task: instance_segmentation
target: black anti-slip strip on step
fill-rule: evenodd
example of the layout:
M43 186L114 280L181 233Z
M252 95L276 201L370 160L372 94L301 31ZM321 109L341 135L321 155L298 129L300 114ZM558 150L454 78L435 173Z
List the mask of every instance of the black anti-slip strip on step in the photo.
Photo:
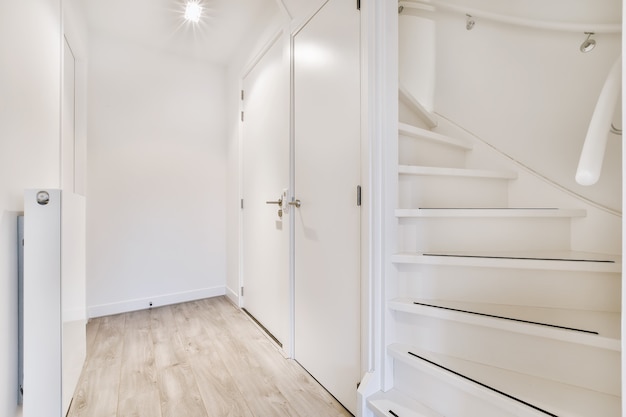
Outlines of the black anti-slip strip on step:
M598 332L568 327L538 322L531 321L508 317L475 312L473 311L458 309L447 307L418 302L413 302L413 304L423 306L441 309L444 310L452 311L481 316L506 320L548 327L572 331L580 332L590 334L599 335Z
M412 356L428 363L474 383L490 390L506 397L522 404L545 414L554 417L558 417L557 415L543 409L523 400L499 390L469 377L425 358L418 355L412 352L408 351L407 353Z
M470 258L493 259L523 260L559 261L583 262L598 263L615 263L615 261L611 260L578 259L558 258L536 257L527 257L519 256L521 257L511 256L501 256L479 255L471 255L449 254L423 253L423 256L453 257L458 258Z
M398 413L397 415L393 410L388 410L389 414L390 414L395 417L399 417Z

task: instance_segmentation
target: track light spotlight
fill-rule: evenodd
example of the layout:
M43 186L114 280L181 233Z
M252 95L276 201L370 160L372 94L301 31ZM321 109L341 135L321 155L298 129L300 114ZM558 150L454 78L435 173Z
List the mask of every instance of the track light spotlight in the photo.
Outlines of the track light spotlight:
M596 45L596 43L595 39L591 39L591 36L594 35L594 32L586 32L584 33L588 36L587 37L580 46L580 51L584 53L588 52L594 49Z

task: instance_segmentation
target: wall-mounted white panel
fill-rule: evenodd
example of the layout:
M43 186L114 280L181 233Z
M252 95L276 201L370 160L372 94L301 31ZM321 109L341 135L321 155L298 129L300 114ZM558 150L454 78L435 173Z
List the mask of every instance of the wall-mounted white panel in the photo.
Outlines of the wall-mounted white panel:
M23 417L61 416L61 223L61 190L38 190L24 191L25 220L24 239L24 394Z
M63 416L68 409L81 373L86 355L86 305L85 298L86 287L85 258L86 254L85 235L85 198L77 194L66 192L62 193L61 234L61 302L62 324L62 382Z

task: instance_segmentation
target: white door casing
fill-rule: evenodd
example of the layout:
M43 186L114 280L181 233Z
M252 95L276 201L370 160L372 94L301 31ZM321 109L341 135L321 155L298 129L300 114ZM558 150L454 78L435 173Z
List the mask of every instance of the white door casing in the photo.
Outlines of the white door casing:
M75 82L81 73L67 37L65 38L63 53L62 121L61 138L61 182L63 191L60 196L61 200L61 278L62 362L62 415L66 415L72 400L76 386L80 377L86 355L86 254L85 250L86 230L86 207L84 194L84 168L85 164L84 145L84 137L76 134L76 125L80 118L80 110L76 104L77 93L81 93L85 85Z
M294 92L295 197L302 204L295 212L295 358L301 364L352 413L356 413L356 387L359 380L360 352L360 209L357 205L357 187L360 182L360 15L352 0L329 0L293 37L294 59L293 80Z
M242 163L243 171L242 189L243 205L242 216L243 238L243 289L242 306L282 344L288 344L290 319L289 286L289 227L288 214L278 215L280 207L266 201L277 201L288 186L289 178L289 65L283 36L277 36L243 77Z

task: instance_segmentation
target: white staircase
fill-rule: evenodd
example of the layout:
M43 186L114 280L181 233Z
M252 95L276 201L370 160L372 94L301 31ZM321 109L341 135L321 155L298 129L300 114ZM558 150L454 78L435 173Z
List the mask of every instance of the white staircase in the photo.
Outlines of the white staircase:
M584 203L574 207L535 206L538 196L528 195L531 205L509 203L523 201L516 189L514 199L510 193L519 173L513 162L504 169L476 166L471 155L478 143L435 132L442 121L427 111L401 87L400 104L397 225L399 251L391 258L396 273L386 278L386 351L393 382L368 400L369 412L382 417L502 417L513 416L614 417L621 416L621 336L620 332L621 288L621 260L617 256L599 253L573 252L571 247L573 223L588 221Z

